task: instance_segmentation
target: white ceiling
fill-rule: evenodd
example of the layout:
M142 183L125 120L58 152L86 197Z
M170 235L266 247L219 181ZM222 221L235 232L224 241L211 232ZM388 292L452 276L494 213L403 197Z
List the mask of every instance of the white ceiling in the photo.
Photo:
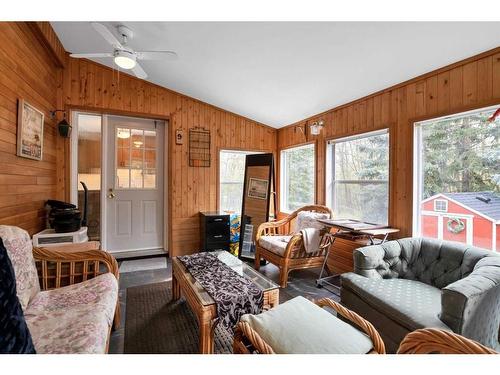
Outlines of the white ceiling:
M135 36L128 45L137 50L167 49L176 51L180 58L176 61L146 61L140 62L148 74L147 80L214 105L274 127L281 127L467 57L500 46L500 22L482 23L458 23L322 22L268 22L262 23L224 22L109 22L108 26L123 24L134 30ZM51 22L66 50L73 52L108 52L112 49L87 22ZM112 67L112 59L95 59L96 61Z

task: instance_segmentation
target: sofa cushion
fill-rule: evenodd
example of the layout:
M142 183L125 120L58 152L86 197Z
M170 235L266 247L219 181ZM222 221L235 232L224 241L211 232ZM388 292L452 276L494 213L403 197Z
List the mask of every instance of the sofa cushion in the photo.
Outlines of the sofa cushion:
M24 311L30 301L40 290L38 277L35 262L33 257L32 244L28 233L23 229L13 226L0 225L0 237L3 241L15 273L17 295Z
M38 353L105 353L109 329L112 324L118 296L118 284L116 278L110 273L106 273L89 280L76 284L52 290L40 292L28 306L25 312L27 322L29 327Z
M1 238L0 239L0 354L15 354L36 353L33 344L16 291L16 285L15 274L11 263Z
M261 236L259 240L259 245L265 249L282 256L283 255L290 240L292 236L284 236L279 235L275 236Z
M322 229L326 226L317 221L319 219L329 219L330 215L327 213L323 213L307 211L301 211L297 213L296 225L293 232L299 232L303 229L310 228Z
M303 297L299 296L259 315L244 315L241 320L247 322L273 349L277 354L364 354L369 352L373 346L370 338L350 325L342 321L332 314Z
M352 292L365 302L410 331L422 328L428 328L432 327L449 330L450 328L438 318L441 311L441 290L434 287L418 281L402 279L377 279L369 278L352 273L346 273L341 276L342 287Z

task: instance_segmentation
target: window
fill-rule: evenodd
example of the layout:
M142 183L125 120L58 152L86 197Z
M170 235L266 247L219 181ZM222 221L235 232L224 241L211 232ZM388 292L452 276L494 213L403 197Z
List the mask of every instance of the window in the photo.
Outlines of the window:
M372 223L383 224L388 224L388 193L389 159L389 136L387 130L368 133L357 136L330 141L327 147L327 203L332 209L336 218L356 219Z
M232 211L237 213L241 213L244 180L245 164L246 155L253 154L258 154L258 152L227 150L221 150L219 159L220 169L220 176L219 174L220 184L219 207L221 211Z
M116 180L115 187L121 189L156 189L156 163L157 159L156 150L156 131L139 129L123 128L116 128L116 135L117 142L116 153Z
M447 212L448 208L448 201L440 199L436 199L434 202L434 211L439 212Z
M281 152L281 203L280 207L282 212L291 212L299 208L309 204L314 204L315 200L315 148L313 144L287 149Z
M414 151L414 235L460 242L479 247L498 251L500 248L498 208L500 204L500 119L488 121L497 108L482 109L426 121L415 124Z

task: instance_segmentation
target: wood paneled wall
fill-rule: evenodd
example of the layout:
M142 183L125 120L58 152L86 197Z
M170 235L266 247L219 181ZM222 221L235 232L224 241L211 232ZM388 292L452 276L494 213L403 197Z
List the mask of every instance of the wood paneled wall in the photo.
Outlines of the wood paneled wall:
M45 200L55 198L57 182L57 133L54 120L50 117L49 112L55 109L57 104L57 91L61 76L60 70L51 53L43 46L30 25L25 23L0 22L0 224L17 225L26 229L31 233L37 232L45 226L43 209ZM36 161L16 156L17 130L17 98L22 98L45 113L43 161Z
M400 236L411 236L412 232L413 158L413 122L496 104L500 104L500 47L490 51L432 72L366 97L336 108L278 130L278 151L288 147L306 142L304 134L294 128L321 119L325 120L325 127L319 136L309 136L308 141L316 141L316 175L317 203L325 204L325 153L327 140L387 128L390 133L390 192L389 223L393 226L401 229Z
M139 116L169 119L168 171L169 179L168 189L169 223L169 248L171 256L195 252L199 246L199 211L217 209L218 149L247 149L274 152L276 148L276 130L266 126L191 98L124 74L117 75L116 71L90 61L69 58L64 77L64 102L67 107L101 111L111 113L128 113ZM210 168L189 167L188 158L188 129L198 126L205 127L211 131L211 151L212 159ZM184 145L176 145L174 135L176 129L184 130Z
M18 225L33 233L44 227L43 201L52 198L69 200L69 142L58 136L55 127L56 122L50 118L49 111L60 108L85 110L106 113L116 113L169 120L168 132L169 138L167 168L169 177L168 190L169 223L168 229L170 255L193 253L199 247L199 210L217 210L218 149L246 149L272 152L276 150L277 133L274 129L175 92L125 74L119 74L111 69L90 61L69 58L49 24L45 22L29 23L0 23L0 224ZM43 162L16 157L17 97L23 97L46 114ZM211 146L212 162L209 168L188 167L188 129L196 126L209 128L212 139ZM176 129L184 130L185 140L183 145L175 145L174 134Z

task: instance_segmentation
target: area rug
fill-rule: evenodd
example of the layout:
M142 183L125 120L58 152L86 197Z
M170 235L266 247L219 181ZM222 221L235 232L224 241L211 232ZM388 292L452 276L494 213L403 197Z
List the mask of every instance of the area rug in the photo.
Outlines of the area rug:
M171 281L128 288L126 298L126 310L124 348L124 354L199 354L199 333L197 319L184 299L172 302ZM232 353L232 344L233 340L232 333L224 330L220 324L215 330L214 347L215 354L227 354Z

